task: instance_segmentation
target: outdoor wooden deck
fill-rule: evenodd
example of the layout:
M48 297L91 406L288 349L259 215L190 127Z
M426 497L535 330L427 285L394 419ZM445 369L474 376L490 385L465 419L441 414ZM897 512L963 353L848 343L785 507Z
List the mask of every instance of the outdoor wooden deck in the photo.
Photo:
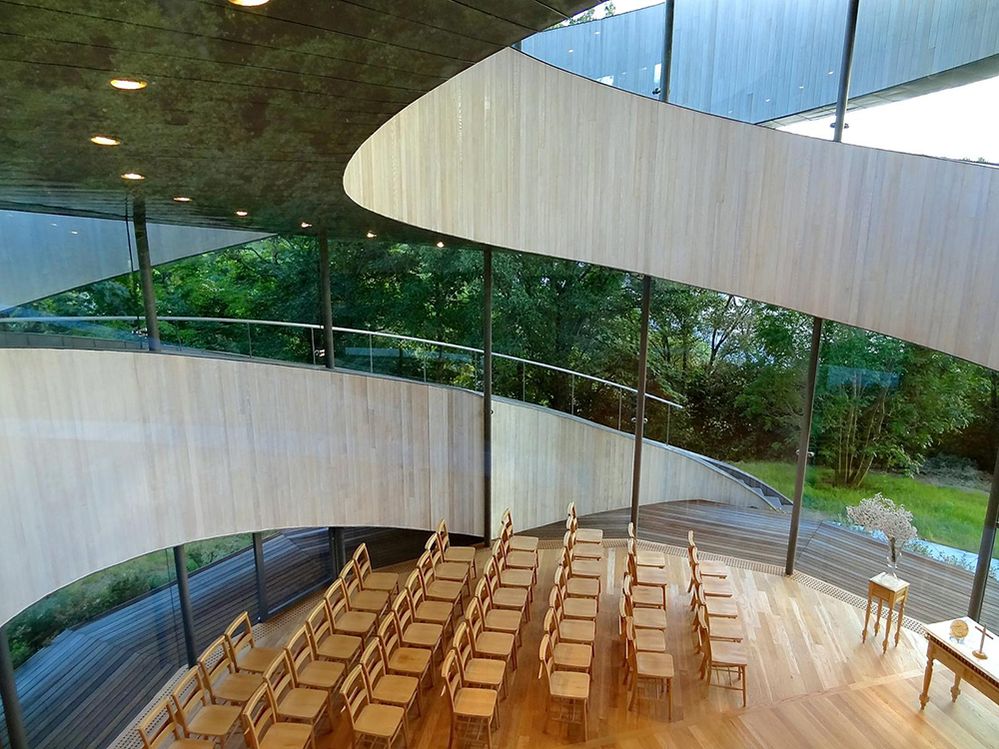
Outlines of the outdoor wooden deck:
M701 550L784 567L790 515L768 511L747 510L707 501L686 501L648 505L640 508L638 538L673 545L686 545L687 530L693 529ZM885 569L886 545L867 536L822 519L808 516L807 511L801 518L795 569L866 598L868 578ZM898 575L912 584L905 614L926 623L966 615L973 579L973 572L910 552L902 555ZM625 508L579 518L580 527L602 528L610 539L626 537L631 510ZM999 584L993 581L987 593L982 619L989 628L999 629ZM562 538L564 524L556 523L529 531L541 537Z

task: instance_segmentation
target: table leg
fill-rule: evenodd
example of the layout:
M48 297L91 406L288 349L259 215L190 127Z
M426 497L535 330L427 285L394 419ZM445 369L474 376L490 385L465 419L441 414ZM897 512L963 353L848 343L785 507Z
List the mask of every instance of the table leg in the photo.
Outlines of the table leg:
M956 702L957 699L960 693L961 674L956 672L953 686L951 690L952 702Z
M933 671L933 665L932 646L929 646L927 656L927 663L924 674L923 686L923 690L919 698L921 711L924 709L929 700L928 694L931 682Z
M900 605L898 613L898 619L896 629L895 641L895 645L897 648L899 641L902 626L904 622L904 615L905 601L903 600Z
M864 626L862 634L862 642L866 642L867 633L869 621L871 613L872 605L872 598L869 596L868 598L865 617Z
M879 632L882 613L883 599L879 598L876 618L874 630L874 634L877 635Z
M894 605L888 607L888 610L886 620L885 636L883 646L883 653L887 652L891 632L894 610Z

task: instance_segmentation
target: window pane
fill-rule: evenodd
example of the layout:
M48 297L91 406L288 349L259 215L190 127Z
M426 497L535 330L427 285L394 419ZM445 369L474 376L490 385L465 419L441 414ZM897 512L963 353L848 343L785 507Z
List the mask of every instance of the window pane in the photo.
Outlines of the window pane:
M324 527L285 529L277 532L264 542L265 578L269 610L272 615L284 606L311 591L330 582L333 570L330 552L329 529Z
M239 534L194 542L186 544L192 612L196 631L196 648L199 652L218 636L233 619L244 610L249 612L251 619L255 621L258 615L255 569L251 534Z

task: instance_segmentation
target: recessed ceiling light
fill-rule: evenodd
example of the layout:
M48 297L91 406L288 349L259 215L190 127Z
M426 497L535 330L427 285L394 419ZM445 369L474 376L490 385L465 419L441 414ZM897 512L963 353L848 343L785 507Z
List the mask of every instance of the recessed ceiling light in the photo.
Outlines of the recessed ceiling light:
M376 237L376 234L370 231L369 230L366 234L366 237L370 239Z
M102 146L119 146L122 140L111 136L98 134L91 137L90 140L94 144Z
M311 228L313 224L304 221L300 223L300 227L303 229Z
M79 235L79 231L75 230L71 230L71 235Z
M110 85L119 90L140 90L146 88L148 84L147 80L139 79L115 78L110 80Z
M443 241L439 241L436 243L436 247L439 248L443 248L444 246L444 245Z
M183 203L191 202L192 198L185 196L175 196L172 201Z
M248 216L248 212L245 210L235 210L235 215L239 217L244 217Z
M238 6L247 7L254 7L261 6L270 1L268 0L229 0L230 4Z
M127 172L120 175L123 179L136 181L145 179L145 177L141 174L133 172Z

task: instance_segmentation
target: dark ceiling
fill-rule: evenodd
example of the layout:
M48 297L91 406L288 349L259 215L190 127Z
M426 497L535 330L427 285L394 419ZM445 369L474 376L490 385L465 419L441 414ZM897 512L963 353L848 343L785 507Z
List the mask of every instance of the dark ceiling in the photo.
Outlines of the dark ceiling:
M591 0L275 0L257 8L237 7L224 0L37 0L0 4L0 207L122 216L131 191L142 190L150 220L278 231L298 230L301 221L328 227L332 236L347 238L375 228L382 237L417 235L355 206L343 192L341 175L353 151L379 126L416 98L488 55L595 3ZM144 91L122 92L109 87L110 78L143 78L150 83ZM121 138L120 147L91 145L89 137L101 133ZM127 183L120 175L131 170L147 177L140 183ZM190 204L173 202L176 195L191 196ZM246 219L234 216L238 208L250 212Z

